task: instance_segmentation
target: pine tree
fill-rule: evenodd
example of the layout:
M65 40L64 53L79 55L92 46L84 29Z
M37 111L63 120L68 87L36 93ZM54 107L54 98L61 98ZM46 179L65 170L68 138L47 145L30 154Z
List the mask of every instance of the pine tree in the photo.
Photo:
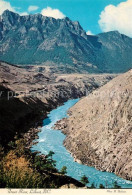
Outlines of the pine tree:
M84 174L81 178L80 182L81 180L81 184L82 183L85 185L89 183L88 179Z
M93 189L95 189L96 188L93 182L90 188Z
M101 189L105 189L105 186L102 184L100 184L99 187Z
M120 189L122 187L118 185L117 181L116 180L113 184L113 188L116 189Z

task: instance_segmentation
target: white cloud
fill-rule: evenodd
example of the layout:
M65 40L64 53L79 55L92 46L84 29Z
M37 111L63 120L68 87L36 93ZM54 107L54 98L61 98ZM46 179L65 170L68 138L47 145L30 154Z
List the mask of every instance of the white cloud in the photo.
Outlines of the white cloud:
M4 0L0 0L0 15L6 10L8 9L9 10L13 12L15 12L21 15L28 15L28 13L26 12L22 12L22 13L18 11L15 10L19 10L22 8L16 7L12 7L10 3L10 2Z
M106 6L104 10L101 12L100 16L100 20L98 22L102 31L106 32L109 31L113 30L117 30L121 33L125 34L132 37L132 0L128 0L125 2L123 2L117 5L118 6L110 5Z
M17 13L21 16L30 15L26 12L21 12L23 13L19 12Z
M48 8L43 9L41 13L43 15L48 17L52 17L56 19L62 19L66 16L59 10L57 9L53 9L50 7L46 7Z
M39 7L37 6L29 6L28 9L29 12L38 10Z
M2 0L0 0L0 15L7 9L11 11L15 11L15 9L11 6L10 2Z
M88 35L94 35L90 30L85 33Z

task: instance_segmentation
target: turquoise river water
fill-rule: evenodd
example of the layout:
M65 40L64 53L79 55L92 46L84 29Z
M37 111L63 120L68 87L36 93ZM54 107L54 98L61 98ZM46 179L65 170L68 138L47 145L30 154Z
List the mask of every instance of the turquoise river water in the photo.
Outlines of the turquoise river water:
M74 161L73 157L71 155L66 149L63 145L63 142L66 136L60 131L54 130L52 128L57 121L65 117L68 117L67 114L68 109L73 106L73 105L79 101L79 99L72 99L74 100L69 100L61 106L51 111L48 115L46 119L44 119L43 124L43 128L42 126L41 132L38 133L39 138L40 139L34 140L39 142L37 144L32 146L31 150L34 152L34 151L38 151L42 154L48 154L49 151L53 151L55 153L53 157L53 159L57 161L56 166L59 171L63 166L67 166L67 175L68 175L78 180L80 180L81 176L86 175L88 178L90 183L87 185L90 186L93 182L97 189L100 183L101 184L102 184L108 188L112 188L113 185L112 185L114 181L118 181L117 182L121 187L122 188L132 188L132 182L130 181L125 180L117 176L113 173L106 172L102 172L95 169L95 168L80 164Z

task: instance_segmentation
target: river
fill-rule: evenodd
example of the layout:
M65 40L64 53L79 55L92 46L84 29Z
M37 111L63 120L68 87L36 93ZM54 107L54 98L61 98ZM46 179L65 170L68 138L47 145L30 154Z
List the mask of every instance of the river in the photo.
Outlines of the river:
M42 131L38 133L39 139L35 140L33 140L38 142L37 144L32 146L31 150L32 152L37 151L41 152L41 154L48 154L49 151L53 151L55 153L53 157L54 160L56 160L56 167L59 171L63 166L67 166L67 175L68 175L78 180L80 180L81 176L85 175L87 176L90 183L87 185L90 186L93 182L97 189L99 186L99 184L103 184L107 188L112 188L113 184L114 181L118 181L117 182L121 187L122 188L132 188L132 182L130 181L125 180L117 176L113 173L106 172L102 172L95 169L95 168L80 164L74 161L73 157L71 155L66 149L63 145L63 142L66 136L58 130L53 130L53 128L52 128L57 121L60 120L65 117L68 117L67 114L68 109L73 106L73 105L79 101L79 99L72 99L74 100L69 100L62 105L55 109L50 112L47 117L43 122L43 126L41 130Z

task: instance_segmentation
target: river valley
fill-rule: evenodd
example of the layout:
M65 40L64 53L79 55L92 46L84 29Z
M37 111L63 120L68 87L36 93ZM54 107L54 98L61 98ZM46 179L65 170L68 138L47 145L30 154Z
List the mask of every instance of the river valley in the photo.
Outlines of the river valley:
M132 188L132 182L130 181L125 180L117 176L113 173L106 172L102 172L95 169L95 168L80 164L79 163L74 161L74 159L71 155L66 149L63 145L63 142L66 136L60 131L57 131L53 129L54 124L59 120L60 120L65 117L67 117L67 113L68 109L72 107L73 105L79 101L79 99L68 100L63 106L60 106L49 113L47 117L43 122L43 126L41 130L38 135L40 139L34 140L38 142L38 143L32 146L31 150L33 151L31 152L38 151L42 153L40 154L48 154L49 151L53 151L55 153L53 157L56 162L56 166L59 170L64 166L68 167L67 168L67 175L68 175L78 180L85 174L88 177L89 181L88 187L89 186L94 183L95 187L98 188L100 184L102 184L107 188L112 188L114 181L118 181L117 182L119 186L120 184L121 188Z

